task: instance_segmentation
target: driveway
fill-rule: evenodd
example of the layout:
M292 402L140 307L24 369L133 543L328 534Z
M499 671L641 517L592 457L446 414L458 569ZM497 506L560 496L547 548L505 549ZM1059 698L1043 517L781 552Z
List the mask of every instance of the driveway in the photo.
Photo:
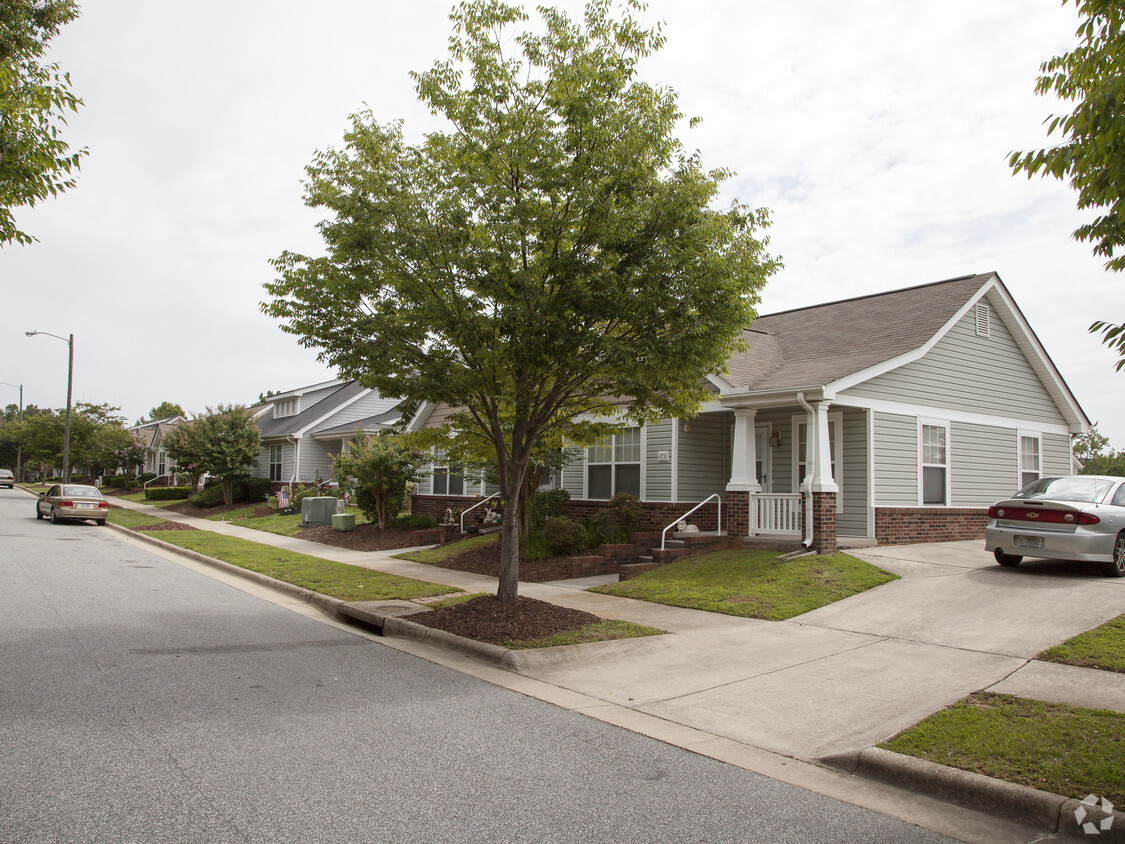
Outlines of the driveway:
M973 691L1018 682L1024 671L1039 672L1043 664L1030 662L1037 652L1125 612L1125 579L1107 579L1092 571L1051 562L1027 562L1015 569L1000 568L979 542L967 542L865 549L854 554L901 576L900 580L784 622L766 622L656 607L643 619L637 617L636 601L619 615L672 630L678 634L629 646L606 647L595 663L547 664L524 671L546 682L779 753L807 759L857 751L885 739ZM596 608L601 615L617 616L610 605ZM1125 691L1114 685L1107 694L1112 698ZM1051 674L1053 683L1074 685Z

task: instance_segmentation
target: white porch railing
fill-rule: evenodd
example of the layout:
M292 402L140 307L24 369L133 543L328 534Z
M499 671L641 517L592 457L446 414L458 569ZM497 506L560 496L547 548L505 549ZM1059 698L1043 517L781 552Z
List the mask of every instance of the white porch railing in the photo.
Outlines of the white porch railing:
M758 493L751 496L751 535L802 536L801 501L802 497L801 493L789 494Z

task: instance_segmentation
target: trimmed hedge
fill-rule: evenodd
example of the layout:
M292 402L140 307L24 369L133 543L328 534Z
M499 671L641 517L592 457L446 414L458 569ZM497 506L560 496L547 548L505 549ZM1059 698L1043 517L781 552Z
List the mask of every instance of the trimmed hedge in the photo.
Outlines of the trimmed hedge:
M401 514L388 521L387 527L391 529L406 529L413 530L434 528L438 526L438 522L436 518L422 514Z
M191 492L191 487L150 487L145 489L145 496L146 500L173 500L190 498Z
M235 481L232 490L232 503L239 503L264 501L271 488L271 480L260 478L243 478ZM224 503L221 483L217 481L210 481L204 489L188 498L195 507L206 508L218 506Z

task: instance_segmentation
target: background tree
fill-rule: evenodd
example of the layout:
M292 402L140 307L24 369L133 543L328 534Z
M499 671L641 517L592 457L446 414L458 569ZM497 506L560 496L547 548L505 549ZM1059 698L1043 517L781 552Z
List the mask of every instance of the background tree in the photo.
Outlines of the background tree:
M192 493L198 492L200 479L206 471L207 451L206 444L203 438L203 429L196 426L193 421L185 421L166 434L163 440L164 449L177 474L184 474L189 477Z
M185 416L184 411L180 405L166 401L163 402L150 410L147 416L137 421L135 425L141 425L149 422L153 422L177 416Z
M1115 272L1125 269L1125 255L1120 251L1125 244L1125 28L1125 9L1119 0L1073 0L1082 22L1076 31L1079 44L1073 51L1044 61L1036 87L1037 94L1052 94L1076 105L1069 114L1048 116L1048 136L1059 133L1059 144L1036 151L1011 153L1009 164L1016 173L1049 175L1068 182L1078 193L1078 209L1094 209L1096 217L1073 232L1075 240L1094 243L1093 253L1106 259L1106 268ZM1118 353L1117 370L1125 366L1125 325L1096 321L1088 329L1093 333L1102 333L1102 342Z
M12 212L13 207L29 206L74 186L73 172L78 169L85 149L73 152L62 138L60 125L65 124L65 113L76 111L82 101L71 92L69 74L60 74L57 64L41 64L49 40L78 15L78 4L73 0L5 0L0 5L0 246L16 241L25 245L34 239L17 227Z
M389 519L402 509L408 483L415 482L428 458L399 433L387 432L371 435L357 433L349 451L333 458L336 479L346 479L347 487L354 491L356 504L370 521L375 521L380 529L384 529Z
M1109 448L1109 440L1098 431L1097 423L1093 423L1087 432L1075 438L1073 445L1074 456L1083 464L1079 474L1096 475L1112 475L1121 476L1125 475L1125 451L1115 451Z
M411 146L404 140L401 124L379 125L369 113L354 116L342 150L321 151L307 169L306 204L329 212L319 227L327 248L322 258L284 252L273 264L281 277L265 287L274 298L262 307L341 373L387 394L414 401L442 401L461 410L450 418L449 431L491 444L504 506L499 599L513 603L517 598L519 549L517 508L536 443L581 416L612 417L620 410L611 397L629 396L628 417L636 422L692 414L704 397L703 376L721 370L753 316L760 289L778 266L754 231L768 223L767 212L735 203L724 212L709 207L728 171L706 171L673 135L680 116L674 90L649 86L636 78L637 63L664 44L659 29L643 29L631 15L643 6L629 0L622 20L610 17L608 0L590 0L582 23L544 7L539 30L514 32L528 20L522 10L496 1L461 3L452 13L451 58L414 77L419 98L450 126Z
M1073 454L1084 464L1103 454L1109 445L1109 439L1100 433L1097 421L1090 426L1086 433L1076 436L1073 442Z
M191 421L202 450L201 469L220 478L225 504L230 505L233 499L233 485L235 481L248 475L251 467L256 464L261 449L259 432L248 409L240 405L219 405L215 409L207 408L206 413Z

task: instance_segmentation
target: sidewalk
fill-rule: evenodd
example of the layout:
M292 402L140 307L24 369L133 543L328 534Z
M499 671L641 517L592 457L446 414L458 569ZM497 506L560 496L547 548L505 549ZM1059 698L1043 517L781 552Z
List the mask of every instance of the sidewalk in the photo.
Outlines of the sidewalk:
M609 719L626 726L631 717L647 716L696 736L709 736L819 765L825 759L858 761L869 748L978 689L1125 713L1125 675L1034 661L1038 651L1125 612L1125 580L1056 577L1018 577L996 565L976 542L865 549L853 554L900 575L902 579L785 622L765 622L643 602L582 591L613 577L520 585L521 595L667 630L672 635L521 652L519 674L561 691L614 707L620 713ZM256 542L471 591L495 591L496 579L394 559L388 553L352 551L118 500L122 506Z

